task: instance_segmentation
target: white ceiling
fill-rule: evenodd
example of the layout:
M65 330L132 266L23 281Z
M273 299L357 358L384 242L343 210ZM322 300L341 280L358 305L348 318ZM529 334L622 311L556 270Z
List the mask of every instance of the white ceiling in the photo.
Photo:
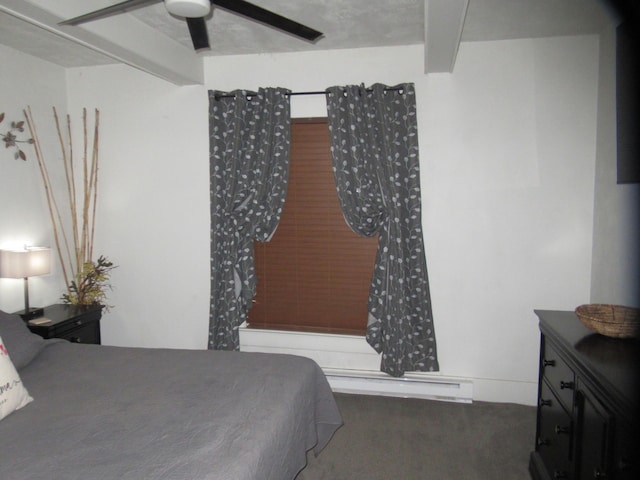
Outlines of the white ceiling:
M418 44L425 42L425 6L454 0L251 0L256 4L324 32L324 37L312 44L219 9L214 9L207 21L211 50L194 53L186 24L183 19L172 17L166 10L162 2L75 27L58 27L56 22L117 3L123 0L0 0L0 43L65 67L88 66L122 62L150 70L145 64L152 63L161 70L172 68L168 63L186 62L174 68L187 72L206 56L285 52ZM456 41L479 41L598 33L609 16L601 0L468 0L468 7L460 19L462 29ZM465 5L467 0L455 0ZM459 28L453 25L448 30Z

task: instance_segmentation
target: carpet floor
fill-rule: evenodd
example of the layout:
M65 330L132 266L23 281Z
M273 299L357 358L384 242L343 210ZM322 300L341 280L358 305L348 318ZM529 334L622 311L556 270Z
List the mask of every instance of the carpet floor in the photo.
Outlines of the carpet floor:
M345 424L337 431L329 444L317 458L311 452L308 456L308 463L295 480L492 480L529 480L528 465L529 455L534 446L536 414L535 407L511 404L479 402L464 404L424 400L357 395L335 394Z

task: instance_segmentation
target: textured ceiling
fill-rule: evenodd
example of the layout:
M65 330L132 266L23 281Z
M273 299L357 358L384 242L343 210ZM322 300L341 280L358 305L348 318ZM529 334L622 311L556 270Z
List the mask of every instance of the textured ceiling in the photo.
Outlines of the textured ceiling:
M219 55L281 52L320 49L331 49L418 44L424 42L424 0L255 0L263 7L306 24L326 34L315 44L310 44L225 11L214 9L208 20L208 31L212 47L205 55ZM478 41L596 33L601 30L602 10L599 0L470 0L461 41ZM145 23L149 24L188 47L191 42L185 22L168 14L163 4L159 2L130 13Z
M253 3L323 32L324 36L313 44L220 9L213 9L207 21L211 50L203 52L204 55L218 55L287 52L293 51L404 45L422 43L424 39L424 0L257 0ZM152 25L186 46L191 47L191 42L185 20L170 16L161 2L135 11L131 14L145 23Z
M312 44L219 9L214 9L207 21L211 50L200 52L200 56L283 52L417 44L424 43L424 0L253 0L256 4L324 32L324 37ZM462 34L462 41L476 41L598 33L606 16L601 0L470 0ZM91 49L77 44L2 12L1 6L9 1L0 0L0 43L66 67L97 65L115 61ZM186 24L182 19L172 17L161 2L125 13L154 28L188 48L192 48ZM116 3L122 0L95 0L78 2L77 15ZM50 2L48 7L55 16L56 2ZM61 19L67 16L58 14Z

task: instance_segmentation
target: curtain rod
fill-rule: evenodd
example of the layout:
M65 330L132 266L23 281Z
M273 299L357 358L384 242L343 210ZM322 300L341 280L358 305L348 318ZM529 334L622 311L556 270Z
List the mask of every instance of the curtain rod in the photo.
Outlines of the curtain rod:
M324 95L329 92L323 91L304 91L302 92L289 92L285 94L288 96L292 96L315 95ZM235 95L231 94L224 95L214 95L215 100L219 100L225 98L235 98ZM397 91L401 92L405 89L402 87L389 87L384 89L384 91ZM247 93L247 96L255 96L255 93ZM372 89L366 89L367 92L372 92Z

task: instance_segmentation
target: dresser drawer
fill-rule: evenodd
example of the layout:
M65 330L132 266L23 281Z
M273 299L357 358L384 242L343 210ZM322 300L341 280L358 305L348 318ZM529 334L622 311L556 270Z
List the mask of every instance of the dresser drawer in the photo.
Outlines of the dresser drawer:
M640 438L624 428L618 428L616 432L614 443L615 447L613 454L613 475L616 480L637 480L640 476Z
M538 414L538 436L536 444L536 449L546 466L549 477L553 479L558 478L569 479L573 478L572 447L572 433L573 425L571 416L566 412L555 394L544 380L541 385Z
M568 364L562 360L559 354L550 342L544 341L544 353L542 357L541 371L543 372L543 377L549 384L554 391L568 413L571 414L574 402L575 378L575 374Z
M28 326L31 331L46 339L55 338L60 338L79 343L89 343L100 344L100 324L102 312L102 307L98 305L84 305L54 304L44 308L44 317L47 321L43 323L35 324L29 323Z
M591 392L578 379L578 388L576 392L577 422L579 430L576 440L576 450L578 454L577 470L582 478L592 478L611 479L612 475L610 458L611 454L611 438L613 423L612 417L605 408L597 399L595 395ZM618 475L613 478L618 479Z
M60 334L58 338L62 338L74 343L95 344L100 344L99 322L92 322L84 323L80 322L80 324L74 328L65 331Z

